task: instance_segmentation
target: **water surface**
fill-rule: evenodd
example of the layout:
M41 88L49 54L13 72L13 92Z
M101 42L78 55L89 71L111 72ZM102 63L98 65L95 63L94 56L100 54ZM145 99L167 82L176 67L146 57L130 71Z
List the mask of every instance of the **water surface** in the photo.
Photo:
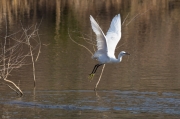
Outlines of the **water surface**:
M180 42L179 38L180 24L180 2L175 0L160 0L156 1L142 0L125 0L113 1L109 0L103 1L96 1L86 0L82 1L76 0L65 0L47 1L43 0L37 1L33 0L29 1L9 0L0 0L0 33L2 37L5 33L5 23L4 19L6 14L8 21L8 32L12 33L21 28L20 19L25 28L42 21L39 30L40 37L42 42L42 47L40 56L38 61L35 65L37 82L35 90L33 84L32 65L26 66L14 71L8 78L18 84L20 81L20 87L24 93L24 96L20 98L16 96L16 93L11 90L5 85L0 85L0 106L2 109L0 112L1 118L53 118L65 118L69 119L74 118L80 119L89 118L95 119L100 118L105 118L109 119L116 118L172 118L179 118L180 116L180 63ZM97 92L92 91L95 85L101 72L101 68L99 68L93 80L90 82L87 77L97 62L91 59L91 54L85 49L72 42L69 35L77 42L84 45L94 52L92 45L87 43L83 38L95 40L95 35L90 27L89 15L92 15L98 22L104 32L106 32L113 17L120 12L122 21L128 16L122 27L122 37L118 45L120 47L116 49L115 55L117 56L119 52L123 50L128 52L132 55L123 58L122 62L118 64L107 64L100 83Z

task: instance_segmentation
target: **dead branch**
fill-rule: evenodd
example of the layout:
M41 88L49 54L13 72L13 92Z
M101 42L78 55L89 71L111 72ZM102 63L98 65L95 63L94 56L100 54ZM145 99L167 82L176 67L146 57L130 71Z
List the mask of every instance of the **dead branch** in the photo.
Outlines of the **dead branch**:
M11 89L22 96L23 94L23 93L19 86L17 85L12 81L7 79L8 77L14 69L17 69L23 67L21 66L32 64L33 66L34 85L35 87L35 67L34 58L36 55L36 62L38 58L40 53L41 47L41 43L38 31L39 25L37 28L37 23L35 26L33 25L25 29L21 22L22 29L17 31L17 32L9 34L8 29L7 20L5 17L5 26L6 24L5 31L5 36L0 36L1 40L0 47L0 77L10 89ZM27 59L29 58L33 59L31 63L26 63L26 59ZM10 84L12 85L16 88L14 88L8 84ZM36 50L38 47L38 52L36 52ZM16 37L19 36L21 37Z
M92 56L94 54L85 46L81 44L80 44L73 40L69 33L69 27L68 30L68 34L71 40L76 44L80 46L85 48Z
M28 34L28 31L34 27L32 26L26 29L25 29L22 24L21 22L21 26L24 33L25 38L25 42L26 42L29 48L29 52L31 57L33 72L34 86L35 88L36 82L35 67L35 61L36 61L38 60L41 49L41 42L38 32L39 25L37 28L37 24L35 25L33 30ZM34 58L33 52L34 48L33 50L33 44L32 46L31 40L35 41L37 45L38 47L39 45L38 52L36 58ZM37 37L38 40L35 40L37 39L33 37Z
M98 85L101 79L103 72L104 72L105 64L103 64L103 67L99 78L95 86L94 91L96 91Z

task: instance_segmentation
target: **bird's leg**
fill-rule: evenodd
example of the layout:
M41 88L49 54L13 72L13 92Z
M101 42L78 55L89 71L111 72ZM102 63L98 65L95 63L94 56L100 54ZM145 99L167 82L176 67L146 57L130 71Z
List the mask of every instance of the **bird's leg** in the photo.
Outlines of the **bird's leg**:
M91 79L92 80L95 74L94 74L96 71L99 64L96 64L93 69L91 74L89 74L89 79Z
M96 64L93 69L92 73L90 75L89 73L89 78L92 80L99 66L103 65L101 64Z
M96 69L95 67L94 72L93 72L90 74L94 73L95 74L99 66L103 65L101 64L97 64Z
M92 73L90 74L94 74L96 71L99 64L96 64L93 69Z

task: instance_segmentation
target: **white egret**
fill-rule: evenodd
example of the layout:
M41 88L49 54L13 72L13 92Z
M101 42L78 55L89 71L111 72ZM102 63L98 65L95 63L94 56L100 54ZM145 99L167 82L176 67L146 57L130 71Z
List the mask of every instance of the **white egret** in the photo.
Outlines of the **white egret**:
M97 50L94 54L92 58L98 60L99 62L99 63L95 65L93 70L89 77L92 79L98 67L104 64L109 63L118 63L122 61L122 57L125 55L130 55L130 54L124 51L121 51L118 56L118 58L117 60L114 54L115 50L115 49L117 45L120 40L121 36L121 22L120 13L113 18L109 29L105 37L104 33L100 27L91 15L90 14L90 19L92 28L96 35L97 45ZM96 89L98 84L97 83L95 88Z

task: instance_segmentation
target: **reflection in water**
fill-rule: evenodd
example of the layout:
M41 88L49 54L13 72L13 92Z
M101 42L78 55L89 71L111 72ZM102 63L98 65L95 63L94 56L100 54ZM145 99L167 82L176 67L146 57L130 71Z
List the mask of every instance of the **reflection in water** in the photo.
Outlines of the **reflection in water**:
M11 32L16 31L20 27L19 20L26 26L37 23L43 18L39 33L43 44L42 51L39 61L36 66L37 86L33 95L33 87L31 65L14 72L10 78L15 82L21 81L20 87L25 92L25 96L19 101L15 100L7 86L0 85L0 89L3 94L0 99L0 106L3 110L0 113L2 116L20 117L26 115L27 118L43 118L43 115L56 118L60 117L65 118L70 118L76 115L82 118L90 117L94 118L98 117L101 118L103 112L104 118L121 118L148 117L179 118L179 109L180 73L180 46L179 34L180 28L180 1L174 0L109 0L102 1L96 0L57 0L53 2L48 0L32 0L28 1L16 0L0 0L0 35L3 36L4 32L4 22L3 18L5 14L8 16L8 30ZM109 27L110 22L113 16L120 13L123 21L128 14L128 18L122 27L122 36L120 44L125 44L117 49L115 56L122 49L129 52L131 56L118 65L106 65L106 67L101 80L103 80L98 87L100 92L96 96L92 90L97 80L95 78L92 82L88 82L87 76L95 63L91 58L85 49L78 46L71 41L68 35L68 27L73 39L93 50L92 46L83 40L81 33L87 38L95 39L91 29L89 18L90 14L94 16L100 26L102 26L102 30L106 32ZM127 25L138 13L140 15ZM98 77L101 70L98 71L96 77Z
M59 36L60 34L59 35L60 25L60 15L61 11L60 10L61 6L60 8L61 3L60 5L61 1L60 0L56 0L56 26L55 30L56 28L55 32L56 30L55 34L56 34L54 39L58 39L57 40L61 37Z

